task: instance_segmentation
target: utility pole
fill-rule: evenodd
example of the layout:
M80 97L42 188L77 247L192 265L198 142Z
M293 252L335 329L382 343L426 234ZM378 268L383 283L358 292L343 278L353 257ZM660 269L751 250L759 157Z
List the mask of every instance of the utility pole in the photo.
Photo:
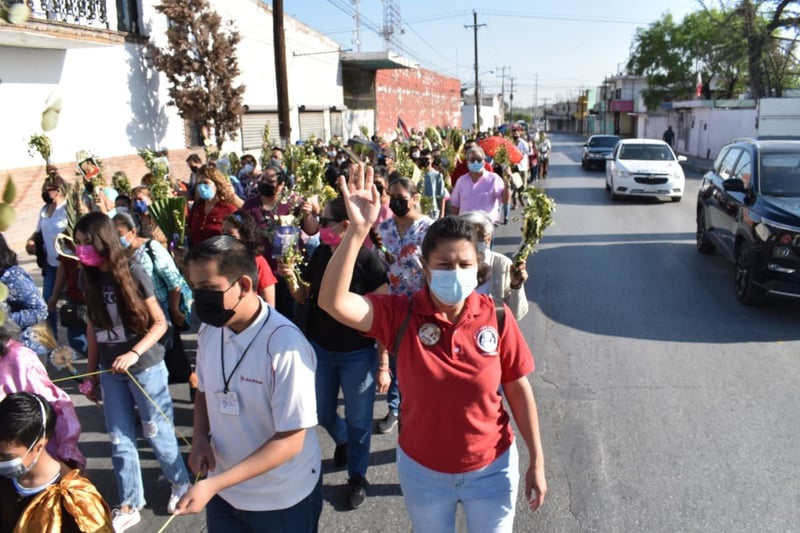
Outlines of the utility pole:
M547 126L548 126L547 121L547 102L548 98L543 98L543 124L542 129L543 131L548 129Z
M354 8L354 28L352 37L351 42L354 46L357 52L361 52L361 39L360 35L361 23L360 9L359 8L360 0L351 0Z
M535 76L534 102L534 110L533 114L532 122L535 122L538 117L538 73L536 73Z
M510 70L510 66L504 66L500 67L495 67L501 71L500 78L501 76L501 99L502 103L501 114L501 122L505 122L505 108L506 104L505 93L505 89L506 69Z
M509 113L511 121L514 122L513 110L514 88L514 77L510 77L510 89L509 102L510 108Z
M478 29L487 24L478 24L477 19L477 12L473 9L473 24L463 26L466 28L472 28L474 32L474 63L475 85L475 96L476 118L476 127L479 132L481 128L480 105L479 74L478 55Z
M279 136L284 147L290 143L290 131L291 133L286 59L284 27L283 0L273 0L273 25L275 62L278 106Z

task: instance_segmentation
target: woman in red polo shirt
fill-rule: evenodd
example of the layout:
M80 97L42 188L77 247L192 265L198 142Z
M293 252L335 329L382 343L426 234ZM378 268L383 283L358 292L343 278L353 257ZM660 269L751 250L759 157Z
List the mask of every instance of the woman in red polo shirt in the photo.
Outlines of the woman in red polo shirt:
M340 179L351 222L325 272L317 303L336 320L390 346L396 346L398 379L403 384L402 415L404 421L397 452L397 467L407 509L415 532L455 531L456 505L462 503L469 531L512 532L519 476L518 459L511 423L502 401L504 394L529 453L530 462L525 475L525 495L532 511L542 505L546 491L544 463L536 405L527 375L534 370L533 357L517 325L507 308L501 321L490 296L476 294L479 264L472 225L453 216L442 219L432 224L422 244L423 269L427 285L412 296L371 294L363 296L350 292L349 286L359 249L380 209L380 198L369 173L365 179L362 174L350 188Z
M224 218L237 210L234 191L227 177L222 174L218 169L208 166L203 166L198 172L198 179L195 191L196 199L189 214L187 231L191 247L196 245L211 237L222 234L222 226Z

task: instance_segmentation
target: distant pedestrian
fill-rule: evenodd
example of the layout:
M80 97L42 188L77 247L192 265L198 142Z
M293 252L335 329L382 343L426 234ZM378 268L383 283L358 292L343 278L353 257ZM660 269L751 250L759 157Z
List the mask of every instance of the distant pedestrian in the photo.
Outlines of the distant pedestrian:
M470 211L481 211L487 214L494 223L499 223L501 215L500 206L509 202L511 194L510 187L506 187L502 177L490 171L486 171L484 167L485 154L482 148L475 144L467 153L468 174L454 185L450 198L451 214Z
M671 147L673 146L674 140L675 135L671 125L669 125L667 129L663 134L662 138L664 142L665 142Z

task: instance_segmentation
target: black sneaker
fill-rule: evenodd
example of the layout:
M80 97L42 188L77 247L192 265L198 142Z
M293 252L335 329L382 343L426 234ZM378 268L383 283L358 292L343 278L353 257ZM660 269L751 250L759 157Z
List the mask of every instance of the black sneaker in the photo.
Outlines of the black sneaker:
M387 434L392 432L398 423L398 415L390 411L378 424L378 432L382 434Z
M347 444L346 442L336 446L334 453L333 460L334 466L337 468L341 468L347 465Z
M357 509L363 505L366 499L366 480L361 476L356 475L348 480L348 502L351 509Z

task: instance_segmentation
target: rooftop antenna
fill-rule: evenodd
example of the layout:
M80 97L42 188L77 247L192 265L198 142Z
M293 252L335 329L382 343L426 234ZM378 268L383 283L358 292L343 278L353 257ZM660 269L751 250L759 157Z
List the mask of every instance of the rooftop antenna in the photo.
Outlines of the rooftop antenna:
M404 32L401 26L400 10L396 0L382 0L383 6L383 27L380 33L384 41L384 51L389 51L400 49L400 37Z
M351 43L355 48L357 52L361 52L361 41L360 37L361 21L359 6L360 6L360 0L351 0L354 7L354 14L353 16L355 24L352 37L351 39Z

